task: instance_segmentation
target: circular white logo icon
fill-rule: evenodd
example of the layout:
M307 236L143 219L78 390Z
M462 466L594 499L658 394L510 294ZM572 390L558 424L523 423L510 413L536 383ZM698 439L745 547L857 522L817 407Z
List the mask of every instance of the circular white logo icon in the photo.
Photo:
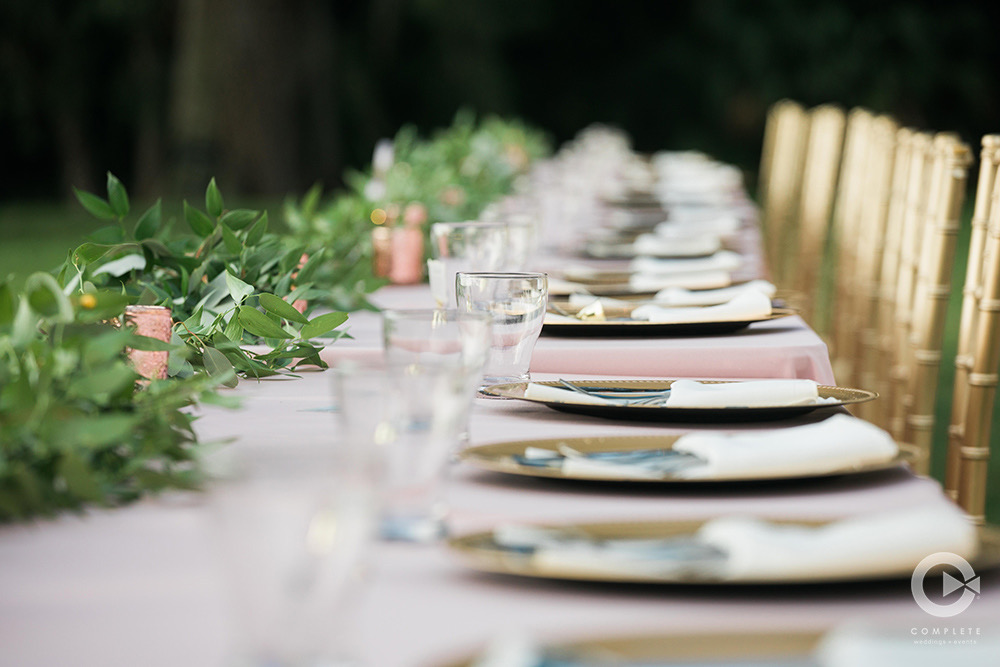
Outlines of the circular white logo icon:
M936 617L943 618L955 616L965 611L976 598L980 590L980 579L968 561L954 553L946 552L938 552L925 557L915 568L911 578L911 592L916 603L925 612ZM928 597L924 589L924 580L931 569L940 565L951 565L957 569L962 578L960 580L946 571L942 573L943 583L942 598L948 598L961 590L961 595L956 599L947 603L934 602Z

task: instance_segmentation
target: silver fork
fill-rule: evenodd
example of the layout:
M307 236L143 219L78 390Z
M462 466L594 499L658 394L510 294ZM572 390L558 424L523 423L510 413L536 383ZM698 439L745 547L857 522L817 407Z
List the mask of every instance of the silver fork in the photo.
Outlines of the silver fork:
M635 405L643 406L654 405L669 398L670 389L643 391L645 390L636 390L643 395L633 398L629 397L625 397L620 394L602 392L581 387L563 379L558 379L558 382L564 387L579 393L600 398L618 400L622 401L624 405L630 406Z

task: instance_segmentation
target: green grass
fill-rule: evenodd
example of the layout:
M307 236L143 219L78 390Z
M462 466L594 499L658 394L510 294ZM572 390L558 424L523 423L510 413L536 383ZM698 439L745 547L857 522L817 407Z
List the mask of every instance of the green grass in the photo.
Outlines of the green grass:
M79 244L84 236L100 227L101 223L92 218L74 202L66 204L37 203L25 204L0 204L0 277L14 272L21 280L33 271L54 269L64 260L69 250ZM944 339L943 360L940 372L932 474L938 480L943 478L948 422L952 399L953 363L957 342L957 328L961 304L961 286L964 282L971 213L971 201L966 207L953 278L953 287ZM994 409L994 426L991 443L995 451L990 466L987 507L987 516L991 522L1000 523L1000 450L996 446L1000 436L1000 399ZM240 202L240 206L268 209L275 224L280 227L280 204L272 201L264 202ZM179 214L168 207L167 216Z

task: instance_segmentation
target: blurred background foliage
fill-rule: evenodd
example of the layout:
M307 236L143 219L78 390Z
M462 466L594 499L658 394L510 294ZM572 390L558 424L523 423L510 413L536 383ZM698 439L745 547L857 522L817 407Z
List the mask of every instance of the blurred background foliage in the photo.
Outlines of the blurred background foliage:
M1000 79L995 71L1000 49L994 35L1000 11L996 4L975 2L788 0L613 3L597 0L385 0L325 2L309 0L5 0L0 6L0 150L10 169L0 183L0 201L69 197L71 185L96 190L110 169L139 197L193 195L214 175L229 193L266 196L305 192L314 182L341 186L345 168L367 165L375 142L411 122L422 132L448 125L459 108L520 118L551 133L557 144L596 120L616 125L630 133L638 150L699 148L754 172L758 161L766 107L785 96L809 105L831 102L893 113L901 122L922 128L955 130L975 146L983 133L1000 130Z

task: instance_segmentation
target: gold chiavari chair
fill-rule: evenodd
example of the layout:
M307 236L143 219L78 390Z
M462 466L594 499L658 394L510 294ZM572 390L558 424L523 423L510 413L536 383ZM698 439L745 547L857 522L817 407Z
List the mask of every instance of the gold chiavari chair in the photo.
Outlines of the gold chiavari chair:
M877 329L881 271L886 227L895 165L897 124L888 116L878 116L873 123L864 195L864 207L860 215L855 266L851 276L852 294L849 315L855 335L854 351L851 356L849 382L856 386L873 386L876 382ZM866 418L871 418L872 406L867 406L860 414ZM838 316L846 315L841 311Z
M968 170L972 160L970 149L953 135L941 132L934 139L934 161L931 174L928 214L918 267L913 302L910 359L908 363L906 402L908 407L904 422L902 441L917 446L923 456L915 464L915 471L923 475L928 473L933 433L935 403L948 299L950 295L952 271Z
M800 308L800 315L815 326L818 306L818 287L829 230L841 159L846 118L842 109L833 105L821 105L809 110L809 129L804 159L798 217L798 251L787 258L784 269L791 288L804 296Z
M833 262L825 268L830 273L824 278L835 286L834 300L838 315L830 328L828 341L837 378L843 377L853 334L845 318L840 316L840 310L850 310L851 296L850 279L853 269L857 246L853 239L857 237L870 144L869 140L874 117L868 110L856 108L848 116L841 167L830 235L834 248Z
M1000 135L993 134L982 137L981 157L974 208L971 223L971 230L955 361L955 369L945 482L945 488L948 495L957 501L962 467L961 445L963 441L968 399L968 379L972 365L980 296L984 286L986 257L985 252L989 222L994 214L991 210L994 195L994 185L1000 164Z
M992 414L1000 367L1000 179L997 180L993 190L988 231L983 253L983 272L973 337L972 358L965 382L967 395L960 446L960 471L958 475L958 502L979 524L984 522Z
M876 321L874 326L876 333L875 357L872 364L873 383L865 386L878 392L882 399L879 405L874 405L869 417L871 421L888 430L891 423L891 409L893 384L891 379L895 360L895 346L896 304L902 240L911 165L912 141L914 131L908 128L900 128L896 135L896 147L892 180L886 223L884 247L880 270L878 303L875 315Z
M930 198L931 169L934 161L933 150L933 137L926 133L914 133L910 138L909 165L907 171L906 199L902 222L894 314L894 342L891 346L892 366L889 378L891 391L882 403L882 409L889 412L884 421L889 424L889 429L898 441L903 437L907 404L907 385L912 349L911 339L913 302L919 257L925 229L928 209L934 205Z
M801 105L788 99L773 104L768 114L764 152L761 171L766 180L762 181L762 196L765 249L773 280L780 285L785 277L783 257L788 233L793 226L801 190L802 168L808 125L808 117Z

